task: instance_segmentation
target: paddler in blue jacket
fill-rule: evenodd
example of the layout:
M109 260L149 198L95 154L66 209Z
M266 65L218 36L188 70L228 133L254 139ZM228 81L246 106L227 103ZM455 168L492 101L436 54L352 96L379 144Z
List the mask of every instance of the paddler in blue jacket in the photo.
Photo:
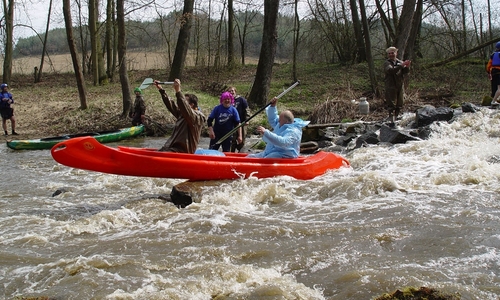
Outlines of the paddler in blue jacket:
M6 121L9 120L11 121L12 135L18 135L15 130L16 120L14 114L14 110L11 106L14 102L12 94L8 90L8 86L5 82L0 85L0 112L2 120L2 125L4 132L5 137L8 135Z
M489 79L491 82L491 89L492 105L498 105L500 100L500 88L499 90L500 82L500 42L497 42L495 48L495 52L491 55L486 67L486 70L488 74Z
M299 156L300 152L300 146L302 135L302 128L308 125L310 121L304 121L299 118L294 118L293 113L287 109L278 115L276 105L279 99L275 97L271 100L271 104L266 109L266 116L267 114L269 124L273 127L273 131L268 130L260 125L257 130L262 136L265 143L266 141L266 147L264 151L254 154L250 154L246 157L267 158L295 158Z

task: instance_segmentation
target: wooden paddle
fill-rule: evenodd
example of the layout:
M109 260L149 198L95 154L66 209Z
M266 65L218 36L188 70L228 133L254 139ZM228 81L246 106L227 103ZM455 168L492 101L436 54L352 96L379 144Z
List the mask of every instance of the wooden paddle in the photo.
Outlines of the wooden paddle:
M227 139L229 137L235 132L242 126L246 125L249 121L265 109L272 104L272 100L246 120L239 125L234 128L224 136L217 141L212 147L214 149L218 149L223 141ZM298 85L300 84L300 81L297 81L289 87L275 98L279 99Z
M141 90L146 88L153 84L154 84L154 80L151 78L146 78L140 86L139 88L141 89ZM168 82L159 82L159 84L166 84L173 85L174 83L175 82L170 82L166 81Z

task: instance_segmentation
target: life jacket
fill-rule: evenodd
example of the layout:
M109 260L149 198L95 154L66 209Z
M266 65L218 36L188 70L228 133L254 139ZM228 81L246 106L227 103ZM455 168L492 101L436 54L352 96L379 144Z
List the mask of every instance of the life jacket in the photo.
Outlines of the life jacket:
M12 95L8 92L0 92L0 100L4 99L2 98L7 98L12 99L11 96ZM0 101L0 108L10 108L10 104L8 102L4 101Z
M494 52L491 56L492 63L491 64L492 67L500 67L500 52Z

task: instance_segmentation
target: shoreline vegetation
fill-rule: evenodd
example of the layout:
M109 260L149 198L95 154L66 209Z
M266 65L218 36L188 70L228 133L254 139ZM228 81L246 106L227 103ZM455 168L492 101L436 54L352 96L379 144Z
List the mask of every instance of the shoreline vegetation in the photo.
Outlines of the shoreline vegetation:
M122 102L121 87L117 77L115 81L101 86L93 86L91 79L87 78L87 99L88 109L80 110L76 83L73 73L53 72L43 74L41 83L33 83L33 74L13 74L9 86L15 100L16 131L21 134L14 139L27 139L95 131L103 131L131 126L131 119L120 117L122 111ZM338 123L344 121L380 121L386 117L383 101L383 82L382 61L377 61L377 69L381 71L376 76L381 97L376 97L371 91L366 64L347 65L335 64L305 64L297 66L297 74L300 84L281 99L278 105L278 110L289 109L298 117L308 120L312 115L320 123ZM403 113L412 112L425 105L442 106L458 106L467 101L480 106L484 97L490 95L490 84L487 78L483 62L479 60L461 60L440 68L424 69L414 62L408 81ZM208 115L213 107L217 105L220 93L230 86L235 86L239 94L245 96L251 89L257 65L236 66L232 71L203 67L186 67L181 80L183 92L195 93L198 97L203 114ZM147 107L146 114L154 123L167 126L175 121L166 109L156 88L152 86L143 91ZM288 63L274 64L269 99L279 94L293 83L291 73L292 65ZM147 78L166 80L168 74L166 69L130 70L131 91ZM360 115L357 104L352 102L362 97L367 97L370 107L370 115ZM268 126L264 112L253 118L249 125L249 135L257 125ZM252 114L259 109L249 98ZM169 96L174 94L170 86L163 86ZM6 121L9 134L6 138L11 139L10 121Z

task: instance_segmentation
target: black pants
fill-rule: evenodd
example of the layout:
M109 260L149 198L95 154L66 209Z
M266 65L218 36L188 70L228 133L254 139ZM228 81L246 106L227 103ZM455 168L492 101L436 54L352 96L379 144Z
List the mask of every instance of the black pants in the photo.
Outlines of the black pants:
M498 88L498 85L500 85L500 71L495 71L496 70L492 71L491 89L491 97L493 98Z

